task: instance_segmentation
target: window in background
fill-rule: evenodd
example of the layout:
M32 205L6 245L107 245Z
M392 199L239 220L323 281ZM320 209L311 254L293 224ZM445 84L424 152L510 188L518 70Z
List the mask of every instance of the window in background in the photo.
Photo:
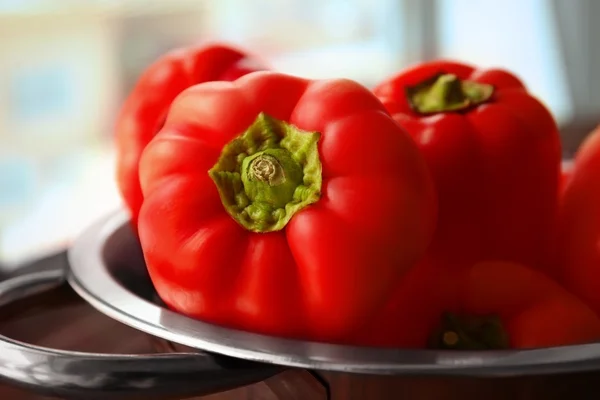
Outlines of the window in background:
M324 2L317 0L230 0L208 1L185 0L153 1L131 0L34 0L18 1L0 0L0 150L0 260L4 264L14 264L66 244L95 219L121 205L114 180L114 157L111 139L114 120L122 101L142 70L158 56L171 48L211 39L230 41L265 56L280 71L312 77L349 77L370 86L406 62L406 20L409 16L402 7L420 0L335 0Z
M146 10L143 4L136 13L135 9L122 14L118 21L118 69L121 79L119 105L130 91L141 73L147 66L168 51L181 46L194 44L201 41L209 36L209 15L207 2L200 1L180 0L178 5L173 3L171 8L164 8L157 10ZM144 2L152 4L156 2Z
M437 56L450 57L487 66L501 66L516 71L536 95L544 99L560 121L570 117L570 103L548 2L541 0L520 1L462 0L207 0L144 1L140 0L54 0L18 1L0 0L0 214L0 262L15 263L68 242L95 219L121 205L114 180L114 156L111 142L114 119L123 99L143 69L159 55L171 48L211 39L230 41L264 56L276 70L314 78L347 77L371 87L384 77L411 63Z
M64 245L98 217L119 207L121 203L114 180L114 157L112 145L112 131L116 114L126 91L131 87L132 73L136 76L145 65L168 47L175 47L198 39L203 22L200 2L187 0L172 0L168 2L77 0L48 0L13 2L4 0L0 5L0 136L0 259L3 264L12 265ZM131 51L132 45L141 52Z
M383 76L392 72L405 62L402 37L406 14L402 12L403 0L333 0L325 2L318 0L256 0L251 2L243 0L225 0L212 3L211 13L212 31L214 36L237 43L266 56L274 68L283 72L314 78L348 77L371 87Z
M95 206L88 203L75 203L83 183L90 179L89 173L96 163L96 154L107 155L100 133L109 129L114 111L114 98L117 86L115 68L114 36L109 15L96 8L88 9L80 7L71 11L57 1L22 2L20 7L0 13L0 52L2 59L0 66L0 158L0 192L5 200L0 203L0 259L5 263L11 263L34 256L67 239L77 221L86 222L84 215ZM98 192L95 201L109 206L113 192Z
M476 1L466 0L438 1L437 18L439 22L439 39L438 48L442 57L448 57L488 67L504 67L517 73L531 91L546 103L559 123L568 121L572 113L572 105L568 89L565 72L562 67L560 45L552 13L551 2L544 0L507 0L500 2L492 0L482 0Z

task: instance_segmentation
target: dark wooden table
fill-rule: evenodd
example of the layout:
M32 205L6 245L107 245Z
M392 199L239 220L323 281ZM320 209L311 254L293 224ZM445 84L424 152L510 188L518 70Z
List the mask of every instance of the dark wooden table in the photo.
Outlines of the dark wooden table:
M289 370L281 374L257 384L201 398L206 400L324 400L328 397L326 387L330 388L330 398L334 400L421 399L524 399L596 399L600 393L600 373L508 379L459 379L447 378L441 379L381 377L326 373L317 376L304 370ZM69 289L65 288L54 292L25 300L4 308L0 314L0 333L26 342L63 349L111 353L142 353L177 350L177 346L153 339L142 333L125 326L100 314L82 301ZM34 400L51 399L6 386L0 385L0 400Z
M325 400L389 400L393 399L426 400L483 399L487 400L504 399L526 400L537 399L597 399L600 394L600 372L572 374L567 375L496 379L393 377L364 376L330 373L318 373L301 370L289 370L263 382L214 395L202 397L203 400ZM65 286L57 290L17 302L1 309L0 314L0 334L29 343L61 349L105 353L129 353L137 354L169 351L186 350L185 348L153 338L113 320L94 310ZM0 384L0 400L34 400L51 399ZM65 261L63 255L51 257L40 263L36 263L19 272L37 271Z
M2 309L0 320L0 333L9 337L30 343L61 349L107 353L126 353L141 354L173 349L164 341L162 347L156 345L156 341L144 334L115 321L97 312L78 298L74 293L66 288L24 300ZM313 399L317 400L326 398L326 391L309 373L300 370L294 371L290 370L268 380L257 384L214 395L201 397L205 400L230 400L245 399L268 400L291 399ZM41 396L0 384L0 400L49 400L54 398Z

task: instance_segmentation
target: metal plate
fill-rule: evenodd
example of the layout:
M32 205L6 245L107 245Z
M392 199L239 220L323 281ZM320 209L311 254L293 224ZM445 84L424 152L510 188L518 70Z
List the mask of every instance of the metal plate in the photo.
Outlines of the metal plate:
M153 287L146 271L139 243L129 227L127 213L118 212L103 219L88 229L74 244L69 254L71 270L67 279L75 291L99 311L123 323L152 335L197 349L249 360L311 369L385 375L511 376L600 370L600 344L593 344L521 351L479 351L475 352L373 349L284 339L224 328L189 318L169 310L152 301L155 295Z

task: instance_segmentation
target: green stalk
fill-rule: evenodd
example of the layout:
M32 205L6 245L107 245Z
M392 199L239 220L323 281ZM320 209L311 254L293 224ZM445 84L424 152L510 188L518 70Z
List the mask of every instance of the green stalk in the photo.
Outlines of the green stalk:
M222 202L227 212L243 227L254 232L271 232L283 229L295 213L319 200L322 186L322 168L318 151L318 141L321 135L316 132L305 132L290 124L261 113L250 127L243 133L224 146L219 159L209 173L217 188Z

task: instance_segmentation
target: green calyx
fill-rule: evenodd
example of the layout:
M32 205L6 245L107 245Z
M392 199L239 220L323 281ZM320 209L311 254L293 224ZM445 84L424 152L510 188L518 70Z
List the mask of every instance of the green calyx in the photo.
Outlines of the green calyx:
M431 335L429 343L429 347L433 349L476 350L500 350L509 348L509 339L500 319L496 316L486 316L478 317L458 316L445 312L442 316L440 328Z
M269 232L283 229L295 213L307 206L319 200L322 183L322 168L318 152L319 133L303 131L285 122L261 113L250 127L242 134L225 145L216 164L208 172L216 186L225 209L242 227L254 232Z
M462 80L455 75L451 74L440 74L429 79L414 86L408 87L405 90L407 98L413 110L421 114L431 114L445 112L452 112L465 111L490 100L494 92L494 88L492 85L466 80Z

